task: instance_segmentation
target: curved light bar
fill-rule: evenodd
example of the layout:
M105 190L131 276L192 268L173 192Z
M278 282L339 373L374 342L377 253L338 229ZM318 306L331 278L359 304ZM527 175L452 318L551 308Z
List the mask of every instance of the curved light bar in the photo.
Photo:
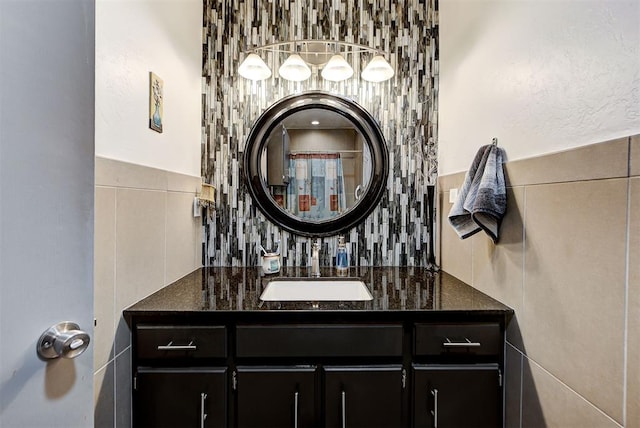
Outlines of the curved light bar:
M278 76L291 81L300 81L308 79L311 75L313 70L321 70L321 76L325 79L331 81L343 81L354 75L353 67L344 59L350 55L357 65L358 57L362 55L373 55L372 59L362 71L361 79L371 82L380 82L390 79L395 73L392 67L384 58L384 52L368 46L347 42L305 39L301 40L277 42L251 48L247 51L248 55L237 70L242 77L252 80L263 80L272 76L271 70L259 55L265 52L275 57L274 61L278 61L279 55L288 54L287 58L278 69Z

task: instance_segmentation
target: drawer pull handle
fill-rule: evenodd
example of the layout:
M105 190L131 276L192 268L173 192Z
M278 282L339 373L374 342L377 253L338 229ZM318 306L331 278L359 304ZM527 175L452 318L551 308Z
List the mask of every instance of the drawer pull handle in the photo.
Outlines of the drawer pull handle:
M161 345L157 346L157 350L160 351L193 351L197 350L197 346L193 344L193 340L187 345L173 345L173 340L166 345Z
M480 347L482 343L478 342L472 342L467 338L466 337L464 342L453 342L449 339L447 338L445 340L447 341L443 342L443 347Z

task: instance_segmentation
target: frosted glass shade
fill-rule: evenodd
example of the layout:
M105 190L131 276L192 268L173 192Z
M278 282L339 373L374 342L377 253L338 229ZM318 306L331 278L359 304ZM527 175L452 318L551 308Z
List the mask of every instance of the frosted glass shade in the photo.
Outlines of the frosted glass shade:
M238 73L243 77L250 80L263 80L268 78L272 75L271 71L264 61L256 53L250 53L240 65L238 69Z
M308 79L311 75L311 70L303 60L298 54L292 54L279 68L278 72L281 77L287 80L294 81L300 81Z
M321 74L325 80L334 81L340 81L345 80L349 78L353 75L353 69L341 55L333 55L329 61L324 67Z
M394 70L386 60L380 55L375 55L369 63L364 69L361 74L362 79L372 82L381 82L389 79L394 76Z

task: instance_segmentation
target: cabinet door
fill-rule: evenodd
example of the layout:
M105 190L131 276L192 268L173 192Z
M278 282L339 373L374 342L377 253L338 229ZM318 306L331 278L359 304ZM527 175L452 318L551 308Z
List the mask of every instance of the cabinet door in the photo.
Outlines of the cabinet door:
M316 426L315 396L316 382L316 366L252 367L246 367L238 366L237 371L237 403L236 416L238 428L252 427L269 428L303 427Z
M209 428L226 427L227 395L227 368L139 368L136 377L134 395L135 404L133 418L135 427L143 427L164 428L205 427Z
M324 367L325 389L325 427L371 428L380 427L397 428L402 426L403 371L401 365L387 365L383 366L360 366Z
M457 427L492 428L502 426L501 389L501 377L499 369L495 363L486 365L414 365L414 427L450 428Z

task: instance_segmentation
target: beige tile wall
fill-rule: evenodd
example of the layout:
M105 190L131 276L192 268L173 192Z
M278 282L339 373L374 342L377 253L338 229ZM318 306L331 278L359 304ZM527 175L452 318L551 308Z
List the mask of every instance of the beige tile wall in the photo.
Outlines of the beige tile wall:
M640 176L640 135L631 137L630 156L630 176Z
M522 378L523 385L522 390L522 427L588 428L616 428L621 426L566 385L545 370L532 359L524 358Z
M438 210L439 232L437 236L438 245L440 249L438 259L442 270L450 273L467 283L471 283L472 277L472 265L467 261L471 260L471 250L472 252L471 240L460 240L455 232L448 224L446 216L452 205L449 201L450 197L449 189L454 188L460 188L464 181L465 173L461 173L448 176L438 177L439 198L441 206L441 210ZM448 207L443 210L442 207Z
M640 177L635 177L630 180L630 194L629 249L628 258L629 274L627 335L628 352L627 359L627 401L626 405L628 428L640 428Z
M640 178L634 177L640 173L640 137L624 138L530 159L505 163L508 187L508 210L500 230L500 241L496 246L483 232L461 242L445 218L452 205L448 202L450 189L462 185L464 172L438 178L442 213L440 251L442 269L514 308L516 315L508 330L506 425L516 427L640 427L640 247Z
M193 217L193 199L200 188L201 178L96 157L95 222L95 292L94 309L96 317L94 331L94 386L96 426L130 426L130 343L130 332L122 316L123 309L201 266L202 219Z
M520 374L522 371L523 354L510 344L506 346L505 371L515 375L507 376L505 380L505 396L510 398L506 401L505 412L505 427L510 428L519 427L521 422L520 405L521 399L520 399L522 390L521 386L522 380L521 376L514 374Z

